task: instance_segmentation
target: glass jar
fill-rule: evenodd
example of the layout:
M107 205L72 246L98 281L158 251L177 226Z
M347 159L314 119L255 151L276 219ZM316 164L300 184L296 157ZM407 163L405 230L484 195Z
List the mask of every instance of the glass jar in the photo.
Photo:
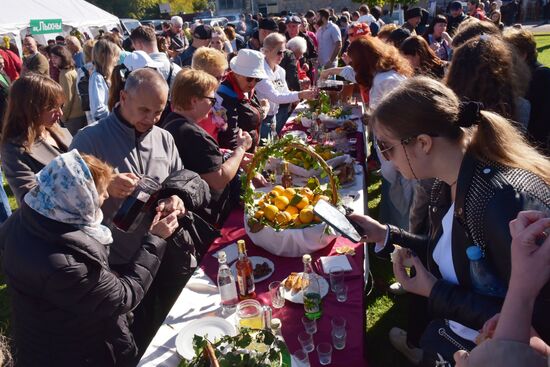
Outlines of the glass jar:
M239 329L242 328L261 329L264 327L263 322L262 312L262 308L261 304L256 300L252 299L248 299L242 301L238 303L236 312L237 326Z

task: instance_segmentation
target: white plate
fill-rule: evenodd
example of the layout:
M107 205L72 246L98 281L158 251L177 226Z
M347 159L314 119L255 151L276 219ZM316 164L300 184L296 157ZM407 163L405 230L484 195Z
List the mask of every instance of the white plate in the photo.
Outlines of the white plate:
M303 291L301 290L295 293L292 293L292 290L288 290L283 287L283 291L285 299L294 303L298 303L303 304ZM328 294L329 288L329 284L323 277L319 276L318 277L321 295L321 298L323 298ZM285 284L283 283L286 281L286 277L281 283ZM301 274L303 273L298 273Z
M273 262L267 258L259 256L250 256L249 258L252 263L252 268L254 269L257 264L261 264L265 262L268 264L272 271L262 277L256 278L254 280L255 283L258 283L269 278L273 273L274 271L274 267L275 267ZM236 261L231 265L231 269L236 280Z
M177 353L187 360L191 360L195 355L193 347L193 339L195 335L203 336L207 335L207 339L212 342L221 337L228 335L232 336L236 335L235 327L225 319L218 317L205 317L191 322L184 327L178 334L175 341Z

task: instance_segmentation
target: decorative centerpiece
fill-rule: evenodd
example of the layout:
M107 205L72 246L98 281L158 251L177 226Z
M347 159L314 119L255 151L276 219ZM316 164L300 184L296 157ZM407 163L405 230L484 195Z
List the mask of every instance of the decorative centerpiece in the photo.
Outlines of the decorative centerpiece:
M245 228L248 235L254 244L278 256L299 257L304 254L314 252L328 245L336 236L328 226L313 215L313 206L319 200L326 200L336 205L338 201L338 179L333 173L331 168L314 148L299 141L290 136L286 136L265 146L257 151L250 165L249 173L243 178L242 186L243 190L242 198L245 206ZM251 184L252 179L256 173L261 172L270 158L278 158L285 159L289 153L296 150L303 152L314 159L328 179L328 183L322 185L316 177L309 178L305 186L301 187L288 187L276 186L268 192L256 191Z
M281 340L275 337L271 331L267 330L254 330L244 328L237 336L225 336L213 342L209 341L207 336L203 337L196 335L193 340L193 347L195 351L195 357L189 361L183 358L178 367L207 367L216 366L223 367L227 366L254 367L291 367L290 355L286 344Z

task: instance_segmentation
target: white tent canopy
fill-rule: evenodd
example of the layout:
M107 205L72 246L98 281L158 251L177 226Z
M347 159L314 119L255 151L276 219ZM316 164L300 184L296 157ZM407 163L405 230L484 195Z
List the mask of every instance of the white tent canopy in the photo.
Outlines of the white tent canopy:
M3 0L12 2L10 6L5 6L0 13L0 35L7 35L15 39L16 43L20 43L20 39L30 32L30 19L62 19L63 31L59 34L68 35L72 28L77 28L81 33L86 32L93 36L101 29L108 30L119 25L120 23L117 17L83 0ZM39 43L45 43L47 39L55 38L58 34L35 35Z

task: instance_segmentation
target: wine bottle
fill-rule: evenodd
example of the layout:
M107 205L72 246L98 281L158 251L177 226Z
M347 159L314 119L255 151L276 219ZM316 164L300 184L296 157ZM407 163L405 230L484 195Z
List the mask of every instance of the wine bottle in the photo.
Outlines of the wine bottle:
M302 259L304 266L304 270L302 278L305 316L311 320L319 319L322 315L321 298L320 286L317 274L313 270L311 262L312 260L310 254L305 254Z
M218 270L217 279L218 287L221 299L222 311L223 315L228 315L234 311L238 302L238 296L237 292L236 283L232 273L230 269L226 263L226 255L225 251L219 251L218 254L219 269Z
M244 240L237 240L238 250L238 259L236 263L237 276L237 280L239 291L239 296L240 300L254 298L256 297L253 271L252 264L246 253L246 246Z
M282 183L282 186L286 188L292 187L293 182L292 180L292 176L289 171L288 162L285 161L284 164L283 174L281 179Z

